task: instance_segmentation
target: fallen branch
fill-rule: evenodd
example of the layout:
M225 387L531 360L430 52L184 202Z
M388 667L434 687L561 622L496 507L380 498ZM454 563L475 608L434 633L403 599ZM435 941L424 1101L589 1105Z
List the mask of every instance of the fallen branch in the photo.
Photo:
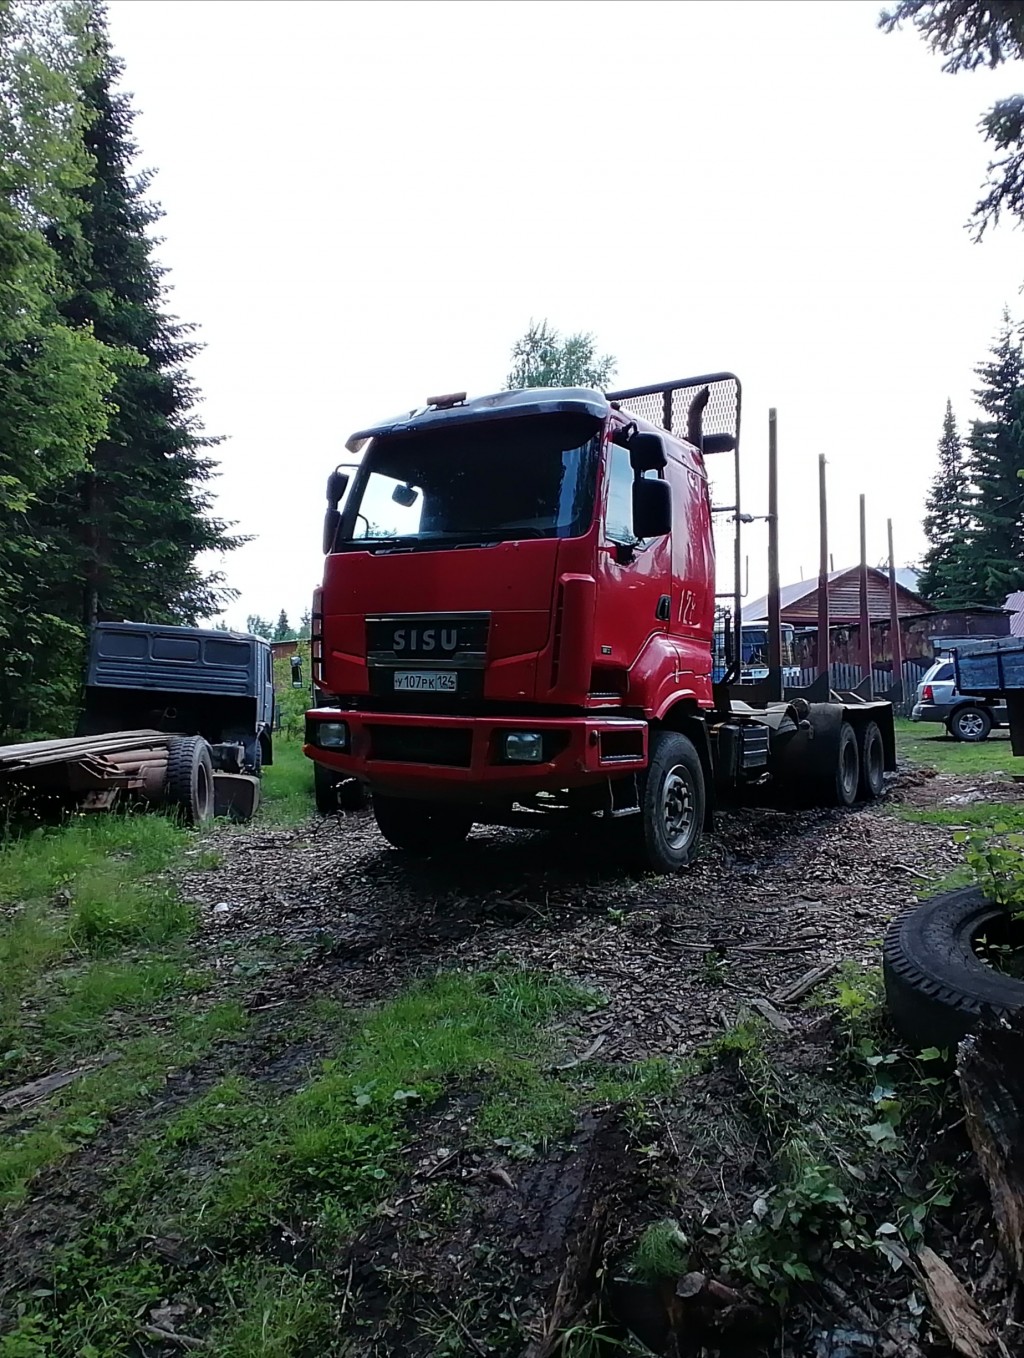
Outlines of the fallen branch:
M176 1347L189 1350L197 1349L206 1347L206 1341L193 1336L179 1333L156 1326L147 1325L141 1327L142 1333L163 1343Z
M782 1033L792 1033L793 1025L787 1017L779 1012L771 1002L762 997L753 997L748 1002L749 1006L764 1018L773 1028Z
M602 1033L596 1037L586 1050L577 1057L552 1068L558 1071L563 1071L571 1069L582 1064L593 1057L606 1041L606 1034Z
M61 1072L42 1077L0 1095L0 1111L8 1112L21 1110L41 1101L53 1093L65 1087L84 1075L121 1059L121 1052L110 1052L92 1062Z
M791 1005L805 996L819 984L833 974L837 969L838 963L829 962L810 969L792 984L777 989L770 998L777 1005Z
M917 1261L920 1266L923 1285L936 1318L947 1336L953 1348L965 1358L986 1358L996 1350L996 1337L984 1321L974 1300L947 1264L928 1246L922 1245L917 1248Z

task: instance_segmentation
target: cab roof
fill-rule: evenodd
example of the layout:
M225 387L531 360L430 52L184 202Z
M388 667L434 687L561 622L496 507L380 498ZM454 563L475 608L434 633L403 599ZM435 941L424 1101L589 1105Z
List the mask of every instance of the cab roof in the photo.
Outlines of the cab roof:
M439 402L360 430L350 436L345 445L349 452L358 453L369 439L482 422L495 419L553 414L570 414L587 415L602 421L611 414L613 407L602 393L588 388L527 388L502 392L471 399L439 398Z

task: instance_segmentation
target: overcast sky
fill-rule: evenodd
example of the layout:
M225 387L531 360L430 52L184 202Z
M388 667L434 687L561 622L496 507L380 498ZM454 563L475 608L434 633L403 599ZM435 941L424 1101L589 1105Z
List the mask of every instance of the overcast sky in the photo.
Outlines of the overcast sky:
M1021 312L1022 236L1006 226L974 246L963 226L978 195L988 155L975 124L994 98L1024 89L1021 66L947 77L917 35L879 33L876 0L597 0L371 0L112 0L111 33L135 99L141 164L154 168L175 313L198 326L207 348L194 364L208 432L224 435L217 509L255 539L224 562L239 598L225 616L239 627L248 613L300 615L319 577L324 482L351 430L451 389L481 393L502 386L512 343L534 317L566 330L590 330L617 359L616 384L630 385L727 368L744 381L744 508L764 512L767 408L779 407L783 582L817 572L817 454L827 454L834 564L852 564L858 552L857 494L867 492L871 559L884 555L886 515L894 518L898 558L909 563L924 549L920 518L947 395L962 422L972 413L973 366L985 356L1004 305ZM764 527L747 530L752 596L763 592Z

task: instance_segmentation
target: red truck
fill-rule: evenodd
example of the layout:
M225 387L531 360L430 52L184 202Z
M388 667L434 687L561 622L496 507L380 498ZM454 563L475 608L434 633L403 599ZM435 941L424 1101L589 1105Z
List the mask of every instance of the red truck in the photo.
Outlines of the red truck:
M754 706L711 680L716 581L712 508L704 458L739 451L740 386L730 373L606 394L584 389L520 389L469 400L461 393L354 434L346 446L360 461L331 473L324 530L325 572L313 609L313 680L330 701L307 712L305 752L314 762L360 780L371 791L378 827L391 845L417 854L443 851L463 841L474 823L539 825L556 813L607 819L632 861L653 871L675 871L692 861L718 801L746 784L774 783L784 796L842 806L880 794L884 770L896 767L892 706L844 693L815 703L797 695Z

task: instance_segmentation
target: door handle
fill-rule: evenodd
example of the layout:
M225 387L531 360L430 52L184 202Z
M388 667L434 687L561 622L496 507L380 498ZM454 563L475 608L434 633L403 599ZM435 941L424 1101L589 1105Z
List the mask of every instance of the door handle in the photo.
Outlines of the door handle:
M669 621L671 613L671 597L668 595L661 595L656 608L656 619L660 621Z

